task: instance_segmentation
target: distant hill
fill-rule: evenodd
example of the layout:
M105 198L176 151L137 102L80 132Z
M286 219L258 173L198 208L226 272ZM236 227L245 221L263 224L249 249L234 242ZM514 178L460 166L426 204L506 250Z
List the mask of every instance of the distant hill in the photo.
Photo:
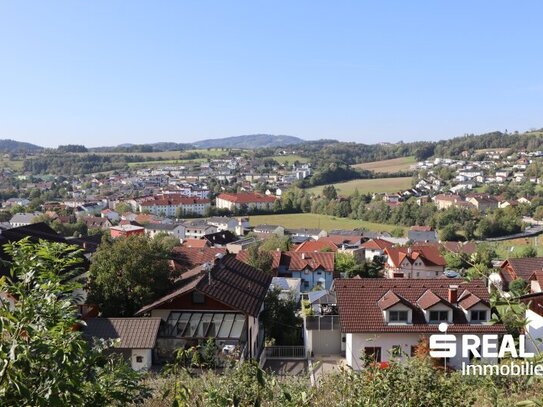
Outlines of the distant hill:
M255 134L257 135L246 135L233 137L229 137L217 139L207 139L193 143L194 146L198 148L246 148L248 149L270 147L278 147L304 143L304 140L297 137L281 135Z
M183 143L167 142L156 142L158 143L138 144L125 143L117 146L109 147L97 147L89 149L90 151L97 152L134 152L132 153L151 152L178 151L192 148L192 144Z
M21 142L9 139L0 139L0 152L7 153L33 152L43 151L43 147L38 146L30 143L25 142Z

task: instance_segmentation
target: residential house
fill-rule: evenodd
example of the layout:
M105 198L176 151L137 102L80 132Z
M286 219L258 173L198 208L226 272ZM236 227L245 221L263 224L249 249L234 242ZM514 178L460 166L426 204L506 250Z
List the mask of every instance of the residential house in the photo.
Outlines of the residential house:
M153 361L153 355L161 322L161 318L156 317L154 318L91 318L86 320L83 329L83 333L85 337L92 341L97 339L106 340L115 340L117 341L112 349L113 352L122 355L134 370L148 370L152 367Z
M17 227L26 226L32 224L36 218L44 214L40 212L32 212L30 213L18 213L12 216L9 222L9 224L13 227Z
M86 216L82 216L79 220L83 222L90 229L97 229L106 230L110 229L112 226L112 224L108 217Z
M385 255L385 249L395 246L393 243L383 239L375 238L377 239L371 239L361 245L365 252L365 259L372 262L375 256L381 257Z
M205 263L212 262L218 256L226 254L227 250L224 248L220 248L210 247L208 242L204 240L198 239L203 245L194 246L189 244L184 244L181 246L176 246L173 250L173 257L179 269L184 271L192 269Z
M276 235L281 237L285 235L285 230L282 226L274 225L260 224L262 225L258 225L253 228L253 232L260 238L264 238L265 239L271 237L273 236L271 235Z
M299 228L297 229L288 229L286 233L290 235L293 242L298 241L302 242L310 239L314 240L318 240L322 237L327 237L327 231L317 228Z
M234 255L226 255L195 269L192 278L187 280L183 286L139 310L135 315L148 315L161 318L163 322L157 338L157 355L160 360L169 360L173 358L177 349L204 344L210 337L216 341L218 359L245 359L258 358L264 345L264 333L262 328L261 315L264 301L272 279L271 275L237 260Z
M439 277L443 274L446 264L445 260L439 251L437 247L428 245L425 246L419 245L408 247L393 247L385 248L385 254L387 258L384 271L385 277L393 279L400 278L406 278L423 279Z
M283 300L293 300L297 304L299 303L301 296L301 281L299 278L273 277L271 282L270 289L271 290L275 289L280 290L279 298Z
M271 210L276 199L275 197L257 193L248 192L234 194L232 193L223 193L216 197L216 207L219 209L228 209L229 211L250 210L258 210L267 211Z
M327 252L325 251L333 252L338 252L338 247L330 241L320 240L312 241L306 241L298 245L294 249L294 251L299 252Z
M185 238L185 226L181 224L165 224L161 223L157 224L152 223L144 225L145 232L147 235L153 238L157 235L161 233L165 233L169 235L173 236L181 240Z
M204 235L203 239L209 242L210 245L216 247L226 247L230 243L237 241L238 237L233 233L227 230L222 230L224 231L220 231L210 234Z
M120 219L120 215L115 211L111 209L105 209L101 211L101 216L105 218L109 219L110 222L118 222Z
M454 194L439 194L434 197L433 200L438 209L446 209L453 206L458 206L461 202L465 202L463 198L461 196Z
M122 225L114 226L110 228L110 233L112 238L126 237L138 235L145 235L145 228L141 226L137 226L129 224L124 224Z
M408 231L408 239L413 242L430 242L437 241L438 239L437 231L433 230L430 226L412 226Z
M301 278L301 288L302 292L310 291L318 287L322 289L329 289L332 283L333 279L339 277L339 273L335 273L335 253L331 252L296 252L294 251L282 252L277 251L273 253L273 263L272 267L276 272L278 276L297 278Z
M467 196L467 202L469 203L479 210L479 211L484 212L490 211L498 208L498 200L494 196L486 194L471 194Z
M185 228L185 238L195 238L200 239L209 234L215 233L218 231L217 227L212 225L208 224L206 220L200 219L196 219L192 220L186 221L182 224Z
M248 238L243 238L227 244L226 247L229 253L237 254L241 251L247 250L250 246L258 242L260 240L255 237L246 237Z
M517 279L522 279L528 282L533 273L537 271L543 270L543 257L536 257L532 258L508 258L499 266L499 275L503 289L508 290L509 283Z
M438 327L442 322L447 324L447 334L455 335L458 346L456 356L446 360L447 367L460 368L463 363L469 364L471 358L462 356L461 334L472 334L480 337L485 334L505 334L506 330L502 323L490 324L491 314L488 290L484 282L480 280L451 285L450 280L440 279L400 280L362 279L340 279L335 281L332 289L337 298L337 307L340 319L341 331L345 338L345 352L346 364L355 370L361 370L365 365L364 358L380 362L396 359L401 360L407 355L414 355L423 337L439 333Z
M180 216L197 215L204 216L210 205L210 200L183 196L155 196L150 199L146 199L139 203L139 210L142 212L147 212L156 215L160 215L168 217Z

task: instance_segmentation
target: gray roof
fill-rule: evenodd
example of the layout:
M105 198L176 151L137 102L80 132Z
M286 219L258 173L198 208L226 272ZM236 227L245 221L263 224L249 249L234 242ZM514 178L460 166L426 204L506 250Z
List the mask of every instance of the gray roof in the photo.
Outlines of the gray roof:
M93 318L86 321L87 325L83 331L85 336L89 337L107 339L120 339L120 344L115 348L124 349L150 349L154 348L161 320L161 318Z
M179 226L183 226L182 225L176 224L164 224L160 223L162 224L148 224L144 226L146 228L144 229L152 230L156 230L169 231L173 230Z
M10 220L10 224L17 223L28 223L28 224L32 223L33 219L38 216L42 215L42 213L38 212L35 212L31 213L18 213L13 216Z

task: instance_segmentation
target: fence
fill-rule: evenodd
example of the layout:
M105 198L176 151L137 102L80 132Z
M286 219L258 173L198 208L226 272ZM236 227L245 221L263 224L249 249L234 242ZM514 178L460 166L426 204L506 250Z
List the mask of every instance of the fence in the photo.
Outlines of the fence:
M266 359L307 359L306 351L304 346L270 346L264 348L265 356Z

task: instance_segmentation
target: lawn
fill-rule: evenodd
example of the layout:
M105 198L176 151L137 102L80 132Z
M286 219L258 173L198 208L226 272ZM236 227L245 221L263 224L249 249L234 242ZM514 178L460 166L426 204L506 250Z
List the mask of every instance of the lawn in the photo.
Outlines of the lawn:
M396 192L410 188L412 179L411 177L397 177L395 178L360 179L359 179L346 182L333 184L341 195L347 196L353 194L357 190L361 193L379 193L390 192L388 193ZM320 195L324 186L319 186L308 189L308 191Z
M371 162L364 163L353 165L354 168L368 170L376 172L388 173L392 173L402 171L406 171L410 170L412 166L416 163L414 156L410 156L408 157L404 157L386 160Z
M254 216L250 216L249 220L252 227L261 224L267 224L280 225L287 228L320 228L328 231L334 229L347 229L362 228L370 231L383 232L390 232L395 229L401 229L405 231L406 228L395 225L388 225L344 218L340 218L324 215L305 213L301 214L260 215Z

